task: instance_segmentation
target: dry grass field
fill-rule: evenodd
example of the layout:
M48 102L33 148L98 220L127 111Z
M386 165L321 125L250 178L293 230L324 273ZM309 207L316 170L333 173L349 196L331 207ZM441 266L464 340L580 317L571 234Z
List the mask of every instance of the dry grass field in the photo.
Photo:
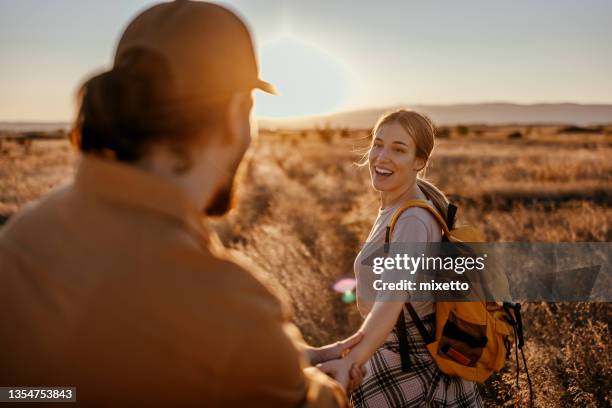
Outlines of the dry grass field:
M240 185L236 211L213 224L226 246L241 253L292 305L295 320L309 342L317 345L336 340L354 331L361 321L354 304L345 305L330 287L338 278L352 276L353 261L375 218L378 208L378 196L371 190L367 170L356 165L367 142L368 131L321 130L263 131L253 144L251 160L246 164ZM612 127L592 132L551 126L507 127L474 126L443 129L426 175L460 205L460 217L484 230L489 241L530 241L553 242L610 241L612 174ZM538 407L597 407L612 405L612 364L610 350L610 324L612 309L609 304L564 303L560 304L528 304L524 306L526 329L526 354ZM76 156L66 140L35 141L28 146L4 139L0 150L0 220L4 220L21 207L69 178ZM503 372L489 381L482 390L489 406L515 406L528 400L528 390L523 373L519 392L514 385L514 361L513 357Z

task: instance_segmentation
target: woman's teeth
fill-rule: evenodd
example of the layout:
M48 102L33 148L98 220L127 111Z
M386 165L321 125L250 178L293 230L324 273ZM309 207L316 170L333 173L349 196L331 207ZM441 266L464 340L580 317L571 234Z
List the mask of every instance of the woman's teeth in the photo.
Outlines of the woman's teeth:
M376 167L375 168L375 172L379 175L384 176L388 176L394 173L390 170L382 168Z

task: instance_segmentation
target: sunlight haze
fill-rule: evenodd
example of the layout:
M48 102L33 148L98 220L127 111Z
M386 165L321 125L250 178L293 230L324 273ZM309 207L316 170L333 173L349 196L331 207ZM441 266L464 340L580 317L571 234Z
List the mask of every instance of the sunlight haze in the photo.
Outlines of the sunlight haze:
M612 103L612 26L610 22L612 3L604 1L555 1L496 3L484 1L440 2L384 1L379 2L327 1L256 1L236 0L225 3L244 17L254 34L263 79L276 85L282 95L275 98L256 93L256 114L261 117L281 117L311 115L359 108L382 107L400 104L435 104L493 102L537 103L544 102ZM3 0L0 4L0 120L68 121L74 116L74 96L79 84L92 73L109 67L116 42L129 18L155 2L134 0L87 1L59 0L48 2L33 0Z

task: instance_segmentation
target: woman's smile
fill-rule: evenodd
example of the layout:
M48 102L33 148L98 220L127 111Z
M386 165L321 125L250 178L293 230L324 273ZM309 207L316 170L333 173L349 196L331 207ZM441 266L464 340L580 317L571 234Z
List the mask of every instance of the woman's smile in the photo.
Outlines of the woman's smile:
M413 169L415 165L415 152L416 148L413 139L405 130L402 126L396 123L390 123L381 127L375 135L370 150L369 155L370 173L372 180L373 187L379 191L389 192L403 189L413 181L417 172Z
M375 166L375 171L377 175L384 176L384 177L389 176L393 174L393 171L388 169L381 166Z

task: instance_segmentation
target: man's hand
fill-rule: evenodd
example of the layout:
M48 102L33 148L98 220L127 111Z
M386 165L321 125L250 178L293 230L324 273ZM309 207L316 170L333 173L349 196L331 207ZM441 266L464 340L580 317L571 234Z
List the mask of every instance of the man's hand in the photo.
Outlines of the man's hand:
M362 332L358 332L353 335L341 341L318 348L307 346L306 347L311 363L321 370L341 383L341 384L349 394L360 385L367 372L364 366L355 364L351 361L343 358L349 354L350 350L362 340L363 336Z
M334 360L342 357L349 353L351 348L358 344L361 340L363 336L362 332L358 332L353 335L341 341L318 348L306 346L311 365L315 366L315 365L323 363L330 360Z
M317 365L319 369L340 383L345 390L349 394L360 385L366 373L365 367L357 365L347 358L341 359L333 360Z
M350 379L349 372L351 368L351 362L346 359L334 359L317 365L317 369L318 368L325 373L336 380L347 391Z
M355 390L356 388L360 386L364 378L367 373L367 369L363 365L359 366L356 364L352 364L349 375L349 382L346 389L347 394L349 394Z

